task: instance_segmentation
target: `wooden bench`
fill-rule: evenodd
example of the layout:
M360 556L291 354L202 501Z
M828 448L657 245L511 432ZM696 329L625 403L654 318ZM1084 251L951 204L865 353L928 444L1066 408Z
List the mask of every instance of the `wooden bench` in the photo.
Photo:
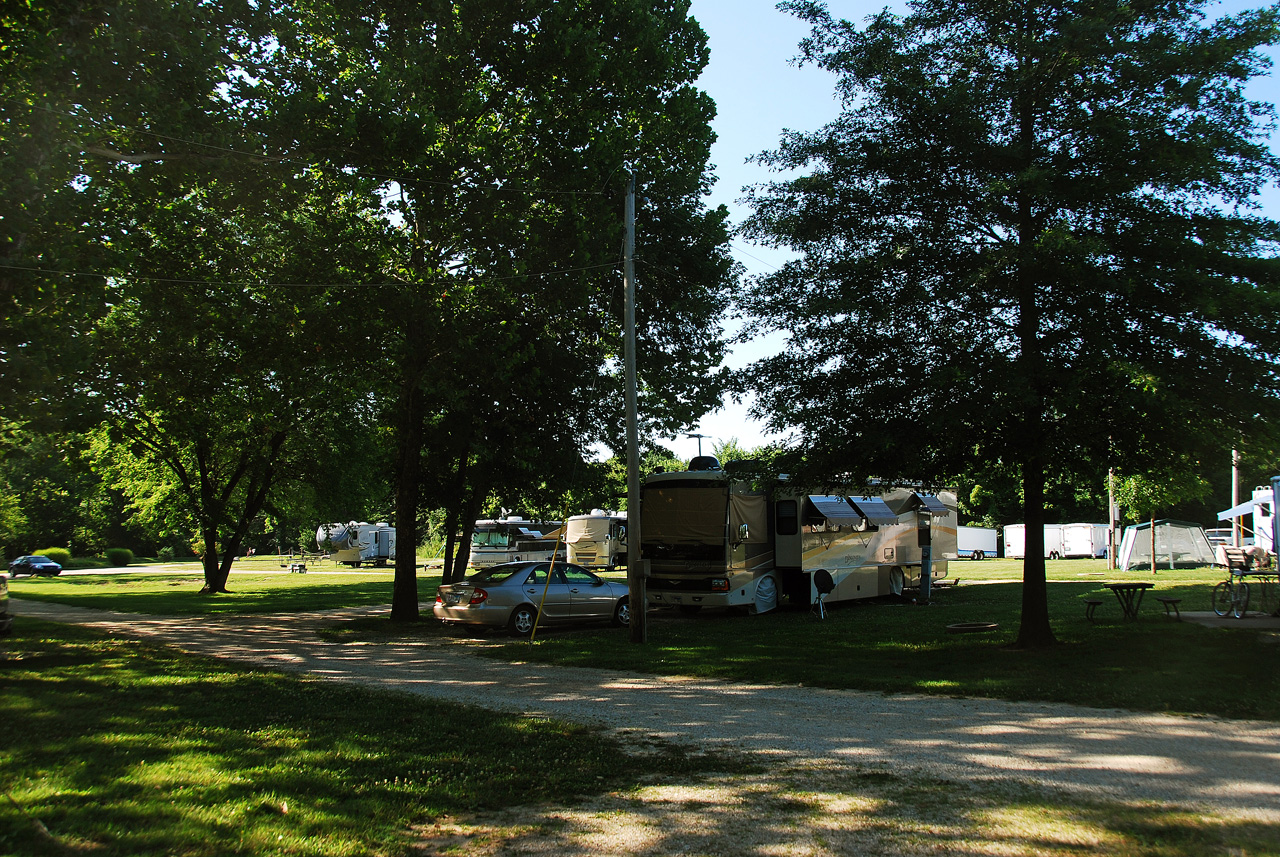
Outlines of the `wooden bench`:
M1097 599L1085 599L1086 611L1086 619L1091 622L1095 621L1094 614L1098 606L1100 606L1104 601Z
M1182 599L1165 596L1155 596L1157 600L1163 604L1165 609L1166 615L1180 621L1180 613L1179 604Z
M1217 562L1215 557L1214 566L1225 568L1229 571L1244 572L1252 565L1244 552L1243 548L1223 545L1218 547L1215 553L1221 555L1227 562Z

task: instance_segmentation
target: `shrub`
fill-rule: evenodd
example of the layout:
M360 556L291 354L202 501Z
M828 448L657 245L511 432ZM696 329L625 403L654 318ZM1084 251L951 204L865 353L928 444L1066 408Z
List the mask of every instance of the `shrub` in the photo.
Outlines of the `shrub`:
M173 561L175 554L174 548L170 545L163 545L157 552L157 559L164 562L169 562Z
M133 559L133 554L131 550L126 548L109 548L104 552L107 560L113 567L124 567L129 565Z
M38 555L42 555L47 557L51 560L65 567L70 564L72 558L71 553L68 549L55 547L50 547L37 552Z

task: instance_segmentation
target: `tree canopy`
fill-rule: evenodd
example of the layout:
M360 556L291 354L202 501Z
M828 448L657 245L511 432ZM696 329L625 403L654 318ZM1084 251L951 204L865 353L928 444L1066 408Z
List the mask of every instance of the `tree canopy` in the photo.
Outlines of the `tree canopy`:
M781 6L813 25L800 57L835 73L844 107L839 118L819 131L788 133L760 162L801 175L752 190L747 236L798 251L801 257L757 281L742 302L759 328L790 331L786 353L753 365L747 379L772 430L799 429L803 439L796 451L808 472L944 481L978 462L1004 461L1020 474L1028 539L1020 644L1051 643L1040 544L1046 474L1066 469L1093 484L1110 463L1131 472L1235 438L1273 438L1280 421L1280 263L1275 258L1280 226L1259 214L1254 197L1278 172L1267 143L1272 108L1248 100L1244 85L1270 67L1261 49L1276 40L1277 11L1269 9L1209 20L1199 0L1154 3L1084 0L916 0L904 17L885 11L860 26L832 17L823 3L795 1Z

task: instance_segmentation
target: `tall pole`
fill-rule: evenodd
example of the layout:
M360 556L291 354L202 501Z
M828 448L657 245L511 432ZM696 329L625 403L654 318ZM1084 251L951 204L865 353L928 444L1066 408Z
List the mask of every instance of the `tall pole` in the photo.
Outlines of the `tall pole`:
M633 261L635 238L635 178L633 172L629 177L625 203L624 277L625 305L624 337L625 341L625 388L627 463L628 533L627 560L630 609L630 642L645 643L647 639L646 611L647 599L644 572L640 555L641 535L638 430L637 374L635 320L635 282Z
M1231 505L1233 509L1240 504L1239 487L1239 450L1232 448L1232 490ZM1232 543L1234 547L1240 547L1243 541L1242 526L1242 519L1239 515L1231 519L1233 539Z

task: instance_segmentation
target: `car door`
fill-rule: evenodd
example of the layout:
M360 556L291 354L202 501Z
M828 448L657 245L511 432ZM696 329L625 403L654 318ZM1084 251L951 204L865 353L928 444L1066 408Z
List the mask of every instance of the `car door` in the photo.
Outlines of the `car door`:
M538 563L530 571L523 588L526 599L536 607L541 607L543 619L553 621L563 621L571 616L572 600L569 587L562 572L562 563L557 563L555 568L551 570L550 563Z
M563 572L572 601L572 615L574 619L612 618L615 602L615 597L611 587L606 585L600 578L580 566L572 565L563 565Z

